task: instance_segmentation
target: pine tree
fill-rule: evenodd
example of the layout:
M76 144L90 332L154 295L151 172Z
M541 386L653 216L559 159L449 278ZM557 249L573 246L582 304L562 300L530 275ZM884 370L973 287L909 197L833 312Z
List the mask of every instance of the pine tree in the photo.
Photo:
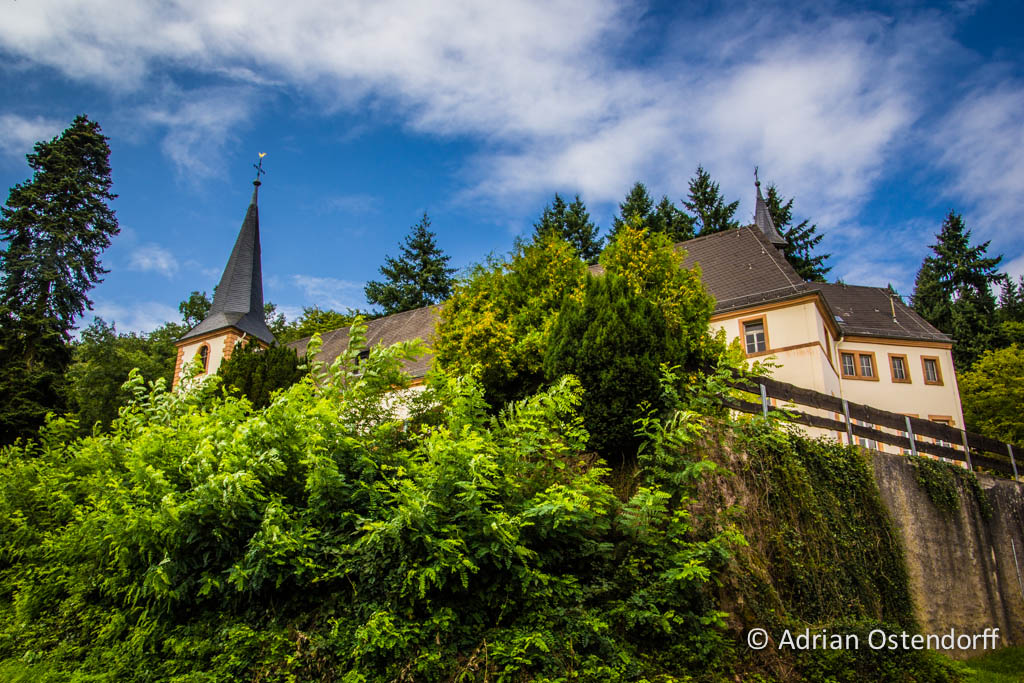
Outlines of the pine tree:
M81 114L62 134L49 141L38 142L27 158L34 173L32 179L12 188L5 206L0 209L0 237L7 245L0 252L0 429L6 442L18 436L30 436L41 423L46 411L62 408L62 377L71 359L69 341L75 318L92 306L87 294L106 272L101 266L99 256L119 231L115 215L107 204L116 197L111 192L110 149L99 125Z
M637 182L627 195L625 201L619 204L619 214L613 218L611 236L612 240L627 222L634 217L638 219L640 224L651 232L664 232L672 242L686 241L694 236L694 222L692 218L673 204L667 196L663 196L660 202L655 206L644 183Z
M400 245L401 254L398 258L386 257L385 263L378 271L387 278L384 282L369 281L364 290L368 302L383 307L385 315L416 309L443 301L451 295L454 269L447 266L450 257L444 254L435 241L436 234L429 230L431 223L425 211L423 217L411 230L404 243Z
M971 231L966 229L960 215L951 210L947 216L935 244L930 246L936 256L926 257L917 275L913 300L913 308L933 325L954 338L953 354L958 367L966 369L985 351L1002 346L1002 334L994 323L996 318L996 302L990 286L1003 278L996 270L1002 256L991 258L986 255L989 242L971 247Z
M809 281L826 282L826 275L832 268L823 264L832 254L813 255L813 250L823 240L823 234L817 234L817 226L806 219L797 225L792 225L792 212L793 198L784 201L775 185L768 185L765 201L775 225L787 242L782 251L785 257L803 279Z
M692 215L697 234L703 236L739 227L739 223L734 218L739 205L739 200L726 204L721 195L719 185L711 180L710 174L699 165L694 176L689 182L689 199L683 203Z
M581 259L588 263L595 263L600 253L603 239L597 237L598 227L590 220L590 216L578 193L573 202L567 205L560 195L556 193L553 202L543 210L540 220L534 224L536 238L548 230L552 230L573 247Z

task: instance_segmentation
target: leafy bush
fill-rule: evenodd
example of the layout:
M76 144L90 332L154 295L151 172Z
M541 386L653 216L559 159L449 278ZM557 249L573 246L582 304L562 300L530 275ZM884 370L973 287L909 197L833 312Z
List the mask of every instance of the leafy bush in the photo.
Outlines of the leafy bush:
M317 366L309 376L275 396L265 410L220 391L216 376L169 394L160 381L147 388L135 373L125 388L133 397L107 432L76 440L73 423L53 418L37 443L4 449L0 463L0 671L37 680L125 681L554 679L609 680L718 675L728 670L730 646L711 588L739 537L730 531L698 532L698 516L691 514L694 462L672 444L688 442L692 421L650 422L661 474L640 474L637 494L622 503L603 479L607 471L585 456L587 434L576 414L582 392L570 378L491 417L476 380L436 376L424 400L407 401L388 391L403 384L401 361L423 352L414 343L376 350L359 362L363 333L354 328L351 347L329 368ZM430 411L430 419L398 420L406 409Z

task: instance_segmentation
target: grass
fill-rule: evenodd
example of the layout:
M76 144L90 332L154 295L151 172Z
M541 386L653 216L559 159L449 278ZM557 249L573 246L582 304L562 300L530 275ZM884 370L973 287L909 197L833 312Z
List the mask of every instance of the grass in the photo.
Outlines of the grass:
M1013 647L1002 649L987 655L969 659L965 663L967 676L965 680L971 683L1001 683L1024 682L1024 647Z

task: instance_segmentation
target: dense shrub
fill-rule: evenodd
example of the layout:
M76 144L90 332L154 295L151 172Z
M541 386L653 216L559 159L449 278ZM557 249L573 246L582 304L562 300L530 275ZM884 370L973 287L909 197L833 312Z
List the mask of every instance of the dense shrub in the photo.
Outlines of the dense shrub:
M126 388L134 398L107 432L75 440L71 424L52 419L39 442L3 451L0 463L0 671L14 679L111 681L552 679L619 680L695 674L714 679L728 670L730 647L711 589L739 536L727 529L699 533L691 513L694 463L670 444L689 440L690 421L673 421L652 439L677 455L638 478L636 494L621 502L603 478L607 471L587 458L586 434L577 415L580 387L570 378L491 417L476 381L438 376L423 401L403 401L386 392L402 382L401 361L422 351L411 345L375 350L356 367L362 335L355 329L352 346L329 368L322 368L277 395L264 410L219 390L219 378L184 380L185 390L168 394L160 383L147 390L135 374ZM397 420L401 409L427 410L429 419Z
M646 410L642 404L650 405L659 412L666 407L660 399L661 364L678 365L685 361L683 340L670 333L664 315L651 301L635 293L624 278L611 273L601 277L588 276L582 303L567 299L551 332L544 358L545 371L552 380L569 373L578 377L585 392L581 413L584 424L591 436L590 445L614 465L634 460L639 441L634 424Z
M257 407L269 406L271 394L275 391L291 386L302 377L305 371L300 367L300 361L295 351L287 346L273 345L264 349L255 338L250 338L248 343L238 345L228 360L222 363L217 373L222 379L225 386L233 387Z

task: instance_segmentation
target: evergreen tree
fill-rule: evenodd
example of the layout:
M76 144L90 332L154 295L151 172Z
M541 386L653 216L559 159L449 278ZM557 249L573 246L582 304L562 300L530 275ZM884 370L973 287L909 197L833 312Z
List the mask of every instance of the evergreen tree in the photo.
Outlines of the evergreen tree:
M1015 283L1012 278L1008 277L1004 279L999 301L998 319L1005 342L1009 344L1015 343L1024 346L1024 276L1020 276L1019 280Z
M220 366L217 374L222 377L225 385L236 388L258 408L269 405L271 394L275 391L291 386L303 376L304 371L299 368L300 362L294 350L288 347L275 345L265 349L253 338L246 344L237 346L229 359Z
M692 218L673 204L667 196L663 196L660 202L655 206L644 183L637 182L630 191L624 202L619 204L619 214L613 218L613 225L611 233L613 239L631 218L637 218L640 224L651 232L664 232L673 243L691 239L694 235L694 222Z
M577 193L573 202L567 205L560 195L556 193L553 202L543 210L540 220L535 225L535 238L547 231L553 231L573 247L581 259L588 263L595 263L600 253L603 239L597 237L598 229L592 221L586 207Z
M734 218L739 205L739 200L726 204L721 194L719 185L711 180L710 174L699 165L694 176L689 182L689 199L683 203L692 215L697 234L703 236L739 227L739 223Z
M0 209L0 237L6 245L0 252L0 434L0 441L7 442L19 436L30 436L41 423L46 412L61 408L63 374L71 360L69 341L75 318L92 305L86 294L106 272L101 266L99 256L119 231L115 215L107 204L116 197L111 192L110 150L98 124L81 115L62 134L49 141L38 142L27 158L34 173L32 179L12 188L5 206Z
M784 256L805 281L827 282L825 275L832 269L824 264L831 254L813 255L813 251L822 240L824 235L817 234L817 226L806 219L797 225L792 225L792 212L793 198L784 201L775 185L768 185L765 201L776 227L787 242L783 249Z
M590 437L589 445L614 466L631 461L639 444L634 422L644 414L642 403L651 401L656 409L660 407L660 367L662 363L675 364L681 361L681 343L670 332L664 315L655 303L635 292L624 277L608 273L597 278L588 274L582 304L567 298L552 329L544 357L544 369L549 380L553 381L566 374L573 374L579 379L585 393L580 413Z
M916 277L913 305L914 309L934 326L954 338L953 354L958 367L966 369L986 350L995 349L1002 345L1002 336L997 325L993 324L996 318L996 302L990 286L1003 278L996 270L1002 256L991 258L986 255L989 242L975 246L971 246L971 231L966 229L960 215L951 210L945 220L936 242L931 248L935 255L926 257Z
M423 217L411 230L404 243L400 245L401 255L397 259L386 256L385 263L378 271L387 278L383 282L369 281L364 290L368 303L382 306L386 315L419 308L443 301L451 295L454 269L447 266L449 258L435 243L436 234L429 230L430 221L425 211Z

